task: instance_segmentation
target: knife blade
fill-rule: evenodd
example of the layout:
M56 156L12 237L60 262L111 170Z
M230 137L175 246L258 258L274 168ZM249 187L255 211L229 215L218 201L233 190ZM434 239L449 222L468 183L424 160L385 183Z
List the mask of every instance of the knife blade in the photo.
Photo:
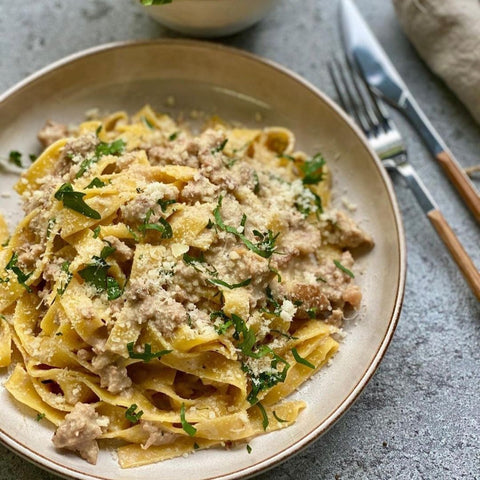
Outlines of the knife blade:
M352 65L357 68L362 77L372 90L402 112L410 121L424 141L427 147L446 172L449 178L460 194L478 222L480 222L480 196L472 183L416 101L393 64L376 38L352 0L341 0L340 7L340 19L343 43L348 58Z

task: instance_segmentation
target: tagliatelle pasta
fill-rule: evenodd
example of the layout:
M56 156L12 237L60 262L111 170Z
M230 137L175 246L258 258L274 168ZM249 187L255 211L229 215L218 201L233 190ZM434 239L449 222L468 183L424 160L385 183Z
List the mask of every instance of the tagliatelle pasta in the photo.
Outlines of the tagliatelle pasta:
M352 248L373 243L370 238L342 211L329 209L329 172L321 154L310 157L294 149L294 135L280 126L256 130L235 128L214 121L198 136L147 106L130 118L123 112L80 124L73 132L51 121L39 136L48 146L15 186L24 199L25 215L9 240L4 221L0 222L0 367L16 364L5 386L11 395L57 427L53 440L54 446L76 451L88 461L95 464L99 450L98 440L117 440L120 467L134 467L186 454L195 450L247 442L255 436L290 426L306 406L303 401L286 398L331 359L339 346L334 337L343 320L345 309L359 307L362 293L354 283Z

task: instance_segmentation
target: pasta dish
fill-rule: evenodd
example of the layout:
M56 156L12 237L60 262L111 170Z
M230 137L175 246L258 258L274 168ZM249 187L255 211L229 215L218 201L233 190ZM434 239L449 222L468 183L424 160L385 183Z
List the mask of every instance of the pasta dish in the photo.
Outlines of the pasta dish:
M330 173L321 154L310 156L295 149L293 132L281 127L258 129L235 128L213 118L198 136L166 115L157 114L148 105L131 117L122 111L69 129L52 121L38 134L46 149L22 175L15 188L23 200L25 215L10 237L3 218L0 223L0 366L11 368L5 388L18 401L36 411L40 429L49 422L57 427L52 442L57 448L75 451L91 464L96 462L100 447L115 443L121 468L149 464L215 446L231 447L243 444L250 452L250 438L290 426L305 406L304 401L286 398L327 363L338 349L336 335L348 310L360 307L361 291L355 283L353 248L374 245L370 237L344 212L329 208Z

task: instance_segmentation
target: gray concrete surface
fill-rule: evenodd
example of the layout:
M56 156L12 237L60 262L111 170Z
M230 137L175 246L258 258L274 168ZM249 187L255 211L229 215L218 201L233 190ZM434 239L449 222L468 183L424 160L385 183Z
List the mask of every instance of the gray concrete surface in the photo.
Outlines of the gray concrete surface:
M329 432L303 452L275 469L259 476L258 480L315 479L480 479L480 378L480 305L468 289L456 267L420 210L411 194L398 178L394 180L404 220L408 245L408 278L403 313L393 341L376 374L354 406ZM39 68L70 53L105 42L120 40L174 36L146 16L133 0L0 0L0 91L4 90ZM338 52L338 32L334 0L279 0L276 9L260 24L240 34L224 39L223 43L245 49L280 62L304 76L330 95L335 94L324 64L333 52ZM359 5L420 103L464 166L480 162L480 130L466 110L437 78L430 73L404 37L396 21L390 2L386 0L358 0ZM480 265L480 231L439 168L433 162L417 137L406 123L400 119L401 129L407 137L413 162L472 257ZM0 446L0 479L54 480L55 476L42 471Z

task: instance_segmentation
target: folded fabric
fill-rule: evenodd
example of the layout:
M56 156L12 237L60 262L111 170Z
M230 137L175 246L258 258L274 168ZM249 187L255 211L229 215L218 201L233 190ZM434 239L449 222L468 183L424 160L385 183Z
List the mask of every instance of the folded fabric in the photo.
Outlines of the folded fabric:
M475 119L480 123L480 0L393 0L394 6L403 29L421 56L433 71L443 79L471 112Z

